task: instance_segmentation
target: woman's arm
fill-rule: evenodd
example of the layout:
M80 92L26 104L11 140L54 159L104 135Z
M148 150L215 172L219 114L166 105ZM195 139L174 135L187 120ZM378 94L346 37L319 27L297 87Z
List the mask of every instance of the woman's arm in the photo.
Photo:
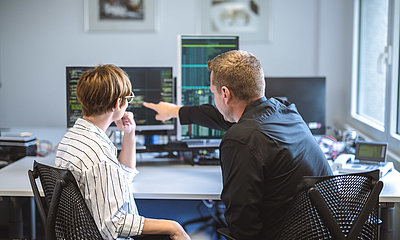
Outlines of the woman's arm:
M190 238L181 225L175 221L169 220L155 219L145 218L144 224L143 227L142 234L164 234L169 235L172 240L190 240Z

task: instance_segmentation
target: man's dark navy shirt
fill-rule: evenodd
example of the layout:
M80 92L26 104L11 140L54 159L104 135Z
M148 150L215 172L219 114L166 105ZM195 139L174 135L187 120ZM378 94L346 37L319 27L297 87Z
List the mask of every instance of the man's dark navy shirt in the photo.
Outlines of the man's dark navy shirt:
M277 238L286 213L293 199L298 191L298 185L302 180L302 176L317 176L332 175L332 172L324 155L313 136L294 105L286 102L281 102L273 98L267 99L263 97L247 105L239 121L233 124L225 121L217 109L211 105L182 107L179 114L181 124L195 123L203 126L227 131L220 144L220 153L223 182L223 189L221 198L226 207L225 216L231 234L239 240L250 239L273 239Z

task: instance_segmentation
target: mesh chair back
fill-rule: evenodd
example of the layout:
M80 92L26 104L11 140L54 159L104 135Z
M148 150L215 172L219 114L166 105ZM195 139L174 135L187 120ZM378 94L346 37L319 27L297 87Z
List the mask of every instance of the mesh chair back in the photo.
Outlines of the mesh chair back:
M379 194L383 185L379 180L379 171L375 171L366 173L320 177L304 177L304 189L294 200L293 204L286 217L282 230L280 239L377 239L378 235L378 228Z
M47 215L41 217L44 223L47 239L69 239L73 240L84 239L103 239L81 194L78 186L72 174L69 170L60 169L38 163L35 160L34 165L33 175L35 178L38 176L45 194L45 197L48 208L43 213Z

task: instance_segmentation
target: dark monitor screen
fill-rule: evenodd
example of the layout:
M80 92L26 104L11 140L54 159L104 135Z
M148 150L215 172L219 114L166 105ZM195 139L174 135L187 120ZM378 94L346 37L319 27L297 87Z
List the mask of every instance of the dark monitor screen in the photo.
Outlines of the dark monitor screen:
M221 36L199 35L178 35L178 63L177 86L177 101L178 105L191 105L214 104L213 95L209 88L210 82L209 77L210 73L207 68L208 61L220 54L232 50L237 50L239 47L239 36ZM189 125L178 125L177 134L177 140L194 139L219 139L223 137L224 132L217 130L211 129L193 124Z
M326 131L326 102L325 77L266 77L266 97L285 98L290 102L295 104L300 114L314 135L323 135Z
M156 112L145 107L141 104L145 101L156 103L160 101L174 103L174 84L172 76L172 67L121 67L128 75L132 85L132 90L135 95L133 102L129 104L127 111L133 112L137 126L137 131L147 131L170 130L175 129L172 120L162 122L155 119ZM67 127L72 127L75 122L82 114L81 106L76 97L76 89L77 83L81 75L87 70L94 67L66 67L67 93Z

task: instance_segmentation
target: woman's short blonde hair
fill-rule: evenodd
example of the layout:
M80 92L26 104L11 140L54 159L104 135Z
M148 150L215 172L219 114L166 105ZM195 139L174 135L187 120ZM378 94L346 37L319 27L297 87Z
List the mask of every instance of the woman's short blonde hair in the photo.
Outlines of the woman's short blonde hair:
M121 98L121 106L125 104L125 96L129 96L131 93L131 83L126 73L118 67L114 65L109 64L107 65L99 65L83 73L78 82L77 87L77 98L82 106L82 112L83 116L99 115L111 111L115 106L117 99Z
M237 98L243 101L248 102L252 100L256 97L261 97L265 95L265 86L264 73L260 61L251 53L244 51L233 50L217 56L208 62L208 69L213 71L213 80L212 84L215 85L219 93L220 93L222 87L225 86L232 91Z

